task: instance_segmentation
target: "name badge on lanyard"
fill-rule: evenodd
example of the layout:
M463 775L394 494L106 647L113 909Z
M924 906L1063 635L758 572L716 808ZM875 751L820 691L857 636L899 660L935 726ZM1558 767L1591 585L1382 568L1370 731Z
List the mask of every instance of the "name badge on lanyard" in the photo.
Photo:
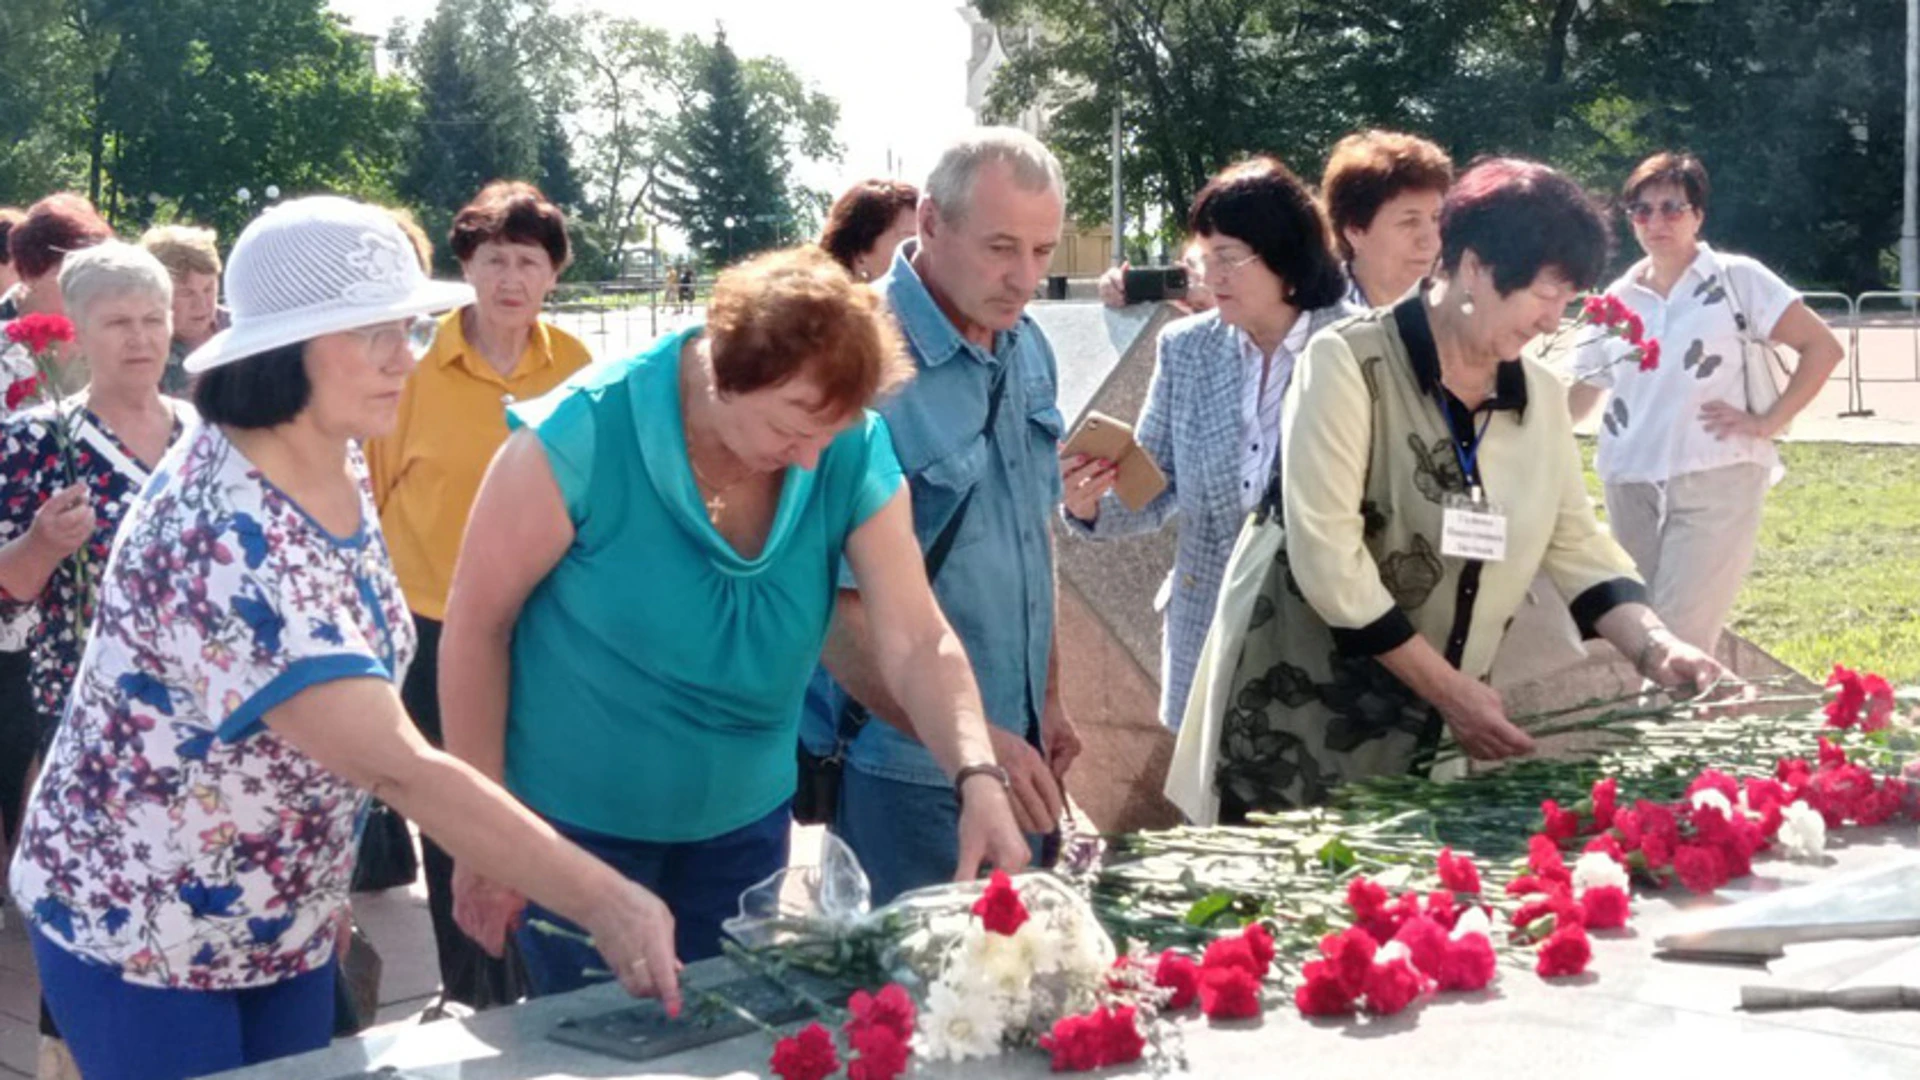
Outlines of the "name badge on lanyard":
M1442 421L1468 489L1465 494L1448 494L1443 503L1441 552L1443 556L1487 562L1501 562L1505 559L1507 542L1507 517L1505 509L1487 498L1475 469L1477 455L1492 419L1491 415L1482 423L1471 444L1463 447L1454 430L1442 391L1435 385L1435 399L1440 408Z
M1505 559L1507 540L1507 517L1503 508L1487 499L1480 487L1476 486L1467 494L1450 494L1444 503L1441 553L1445 556L1489 562L1499 562Z

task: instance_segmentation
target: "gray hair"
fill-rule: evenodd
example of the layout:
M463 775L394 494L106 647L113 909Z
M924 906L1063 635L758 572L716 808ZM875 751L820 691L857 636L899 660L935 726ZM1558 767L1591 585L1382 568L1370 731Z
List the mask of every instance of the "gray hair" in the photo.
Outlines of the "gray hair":
M1058 159L1037 138L1019 129L1007 127L980 127L947 147L926 182L926 196L940 212L943 221L959 221L970 210L973 186L983 166L995 162L1010 165L1016 185L1026 191L1054 190L1065 200L1064 174Z
M165 308L171 305L173 289L171 274L157 258L142 247L117 240L109 240L67 255L59 274L59 283L69 315L76 326L84 323L89 309L96 300L137 292L157 297Z

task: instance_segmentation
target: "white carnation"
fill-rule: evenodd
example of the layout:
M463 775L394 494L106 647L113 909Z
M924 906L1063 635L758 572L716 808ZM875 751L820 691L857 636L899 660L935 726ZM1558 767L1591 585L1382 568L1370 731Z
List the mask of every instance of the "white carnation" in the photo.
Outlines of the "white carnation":
M1576 894L1582 894L1590 888L1603 887L1617 887L1625 891L1629 885L1629 874L1608 853L1596 851L1583 854L1576 862L1572 870L1572 881Z
M926 1009L922 1014L917 1050L929 1059L958 1061L991 1056L1000 1052L1005 1023L1000 1004L992 995L979 991L978 984L957 988L943 979L930 990Z
M1375 965L1387 965L1398 959L1411 959L1412 955L1409 947L1403 942L1396 939L1381 947L1375 955Z
M1804 860L1816 859L1823 853L1826 839L1826 825L1823 817L1803 801L1797 801L1784 809L1777 838L1790 858Z
M1733 820L1734 814L1733 804L1723 792L1711 788L1704 788L1692 794L1691 805L1696 809L1711 807L1718 810L1729 820Z
M1472 934L1477 934L1491 938L1492 924L1484 909L1477 905L1467 908L1460 914L1450 935L1452 939L1457 940Z

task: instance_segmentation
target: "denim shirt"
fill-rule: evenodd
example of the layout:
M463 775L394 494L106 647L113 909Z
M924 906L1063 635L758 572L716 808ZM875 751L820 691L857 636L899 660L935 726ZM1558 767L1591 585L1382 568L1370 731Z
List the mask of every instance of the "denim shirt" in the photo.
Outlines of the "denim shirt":
M965 340L938 306L909 262L918 244L911 239L901 247L887 275L875 284L899 324L916 366L916 377L904 390L879 405L910 488L916 536L923 551L935 541L969 490L974 495L934 585L936 597L966 650L991 723L1037 741L1056 615L1050 523L1063 494L1057 454L1065 423L1058 408L1056 360L1044 333L1027 315L1010 331L997 333L991 353ZM881 778L943 787L948 780L923 745L881 721L868 722L847 752L849 765ZM822 668L808 691L802 740L815 754L832 750L843 693ZM983 430L992 383L1003 369L1006 388L991 433Z

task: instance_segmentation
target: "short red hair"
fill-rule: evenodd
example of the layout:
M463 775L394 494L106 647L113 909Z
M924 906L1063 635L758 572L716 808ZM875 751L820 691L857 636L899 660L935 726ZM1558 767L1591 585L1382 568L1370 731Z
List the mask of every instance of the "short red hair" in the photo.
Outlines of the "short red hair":
M821 388L820 412L841 418L873 403L880 395L906 382L914 372L902 340L874 290L855 284L843 268L820 247L807 245L765 254L721 272L715 285L706 323L717 390L727 394L743 394L777 386L805 373Z
M60 193L44 198L30 207L24 220L12 228L7 238L8 251L16 271L22 279L34 279L58 269L66 254L113 238L112 230L86 198L73 193Z

